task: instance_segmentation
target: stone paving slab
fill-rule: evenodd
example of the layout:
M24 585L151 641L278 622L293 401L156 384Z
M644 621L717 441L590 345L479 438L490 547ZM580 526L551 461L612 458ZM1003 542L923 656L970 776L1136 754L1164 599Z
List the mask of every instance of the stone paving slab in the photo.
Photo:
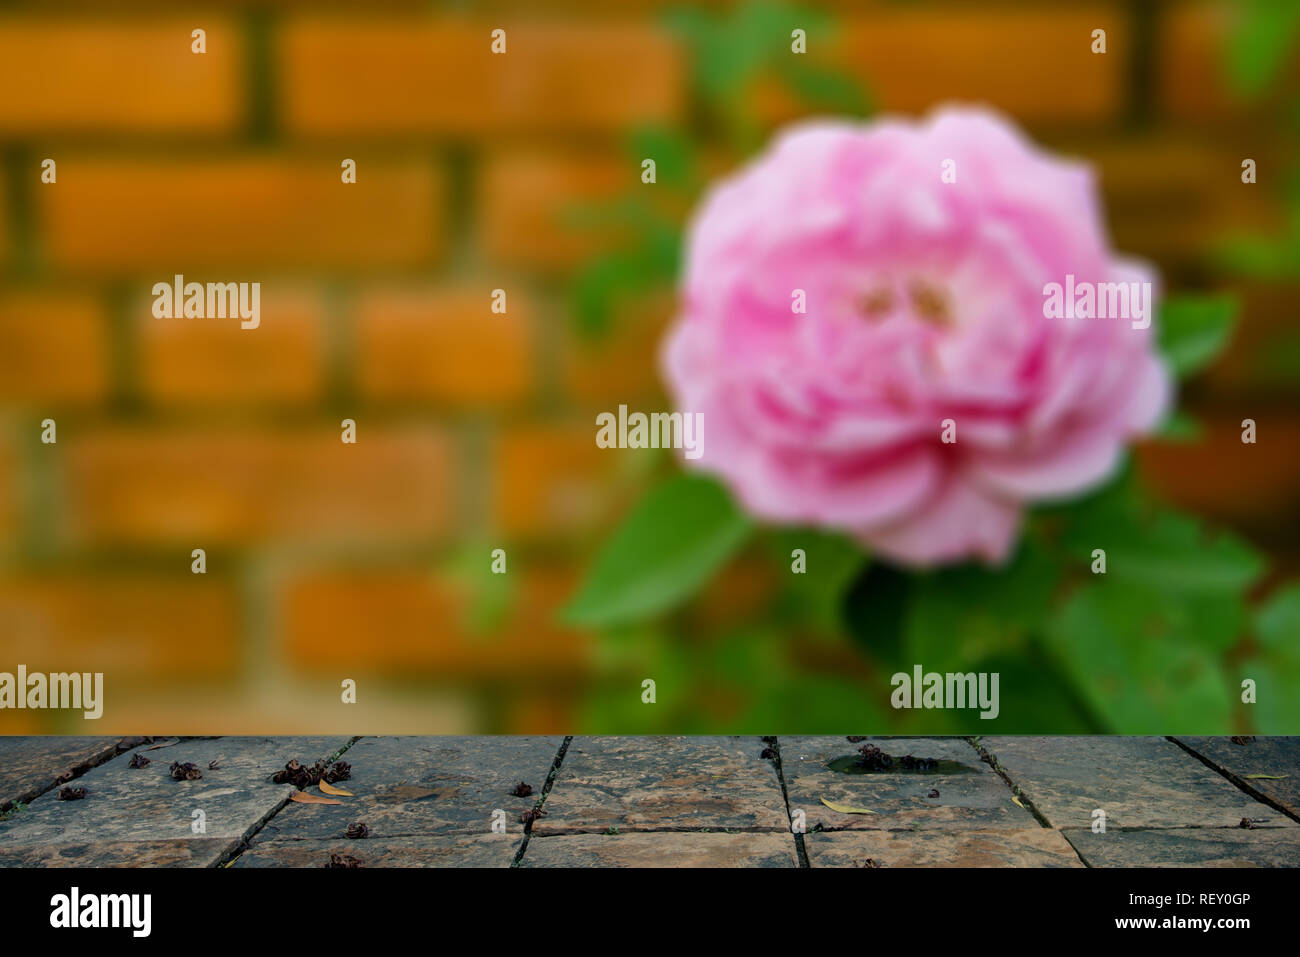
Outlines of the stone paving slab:
M1262 736L1239 739L1245 743L1235 744L1230 737L1189 737L1178 740L1212 763L1239 778L1247 785L1296 815L1300 817L1300 737L1271 737ZM1272 780L1249 776L1262 774L1280 776L1281 780Z
M74 785L88 789L87 798L70 801L58 800L57 791L46 792L22 812L0 824L0 867L41 861L53 864L88 866L150 864L162 859L199 866L212 864L274 811L293 790L291 785L273 783L269 777L291 757L313 761L336 752L351 739L337 736L305 738L236 737L186 740L172 746L149 752L142 746L123 753L79 777ZM203 778L191 781L174 781L167 770L173 761L192 762L202 769ZM138 751L152 760L146 768L129 768L130 756ZM202 811L206 833L193 833L194 811ZM207 768L214 759L220 766L216 771Z
M341 838L349 823L365 822L373 838L454 833L491 835L493 811L504 810L507 833L522 836L521 814L537 804L564 737L476 736L363 737L349 749L345 758L351 765L351 778L339 785L354 795L340 798L342 806L289 804L259 833L257 841ZM532 786L533 795L520 798L509 793L520 780ZM416 798L393 789L401 786L435 793Z
M914 831L844 831L806 834L805 846L811 867L867 867L868 858L881 867L1039 867L1056 868L1085 866L1058 830L1037 827L977 831L921 829Z
M980 741L1051 825L1058 828L1091 828L1093 810L1105 810L1108 830L1127 828L1235 827L1244 816L1261 820L1261 827L1297 827L1296 822L1251 798L1173 743L1160 737L988 737Z
M1300 829L1264 828L1255 830L1224 828L1193 828L1117 831L1108 827L1106 834L1096 834L1088 830L1067 829L1061 832L1091 867L1300 867Z
M544 837L533 836L519 864L523 867L798 867L795 839L791 833L753 832L731 833L708 832L630 832L614 835L584 834Z
M333 854L353 856L364 867L511 867L523 839L522 834L489 834L483 835L457 834L379 839L325 841L315 840L258 841L235 860L231 866L237 868L290 867L294 868L325 867Z
M37 796L52 787L61 773L106 759L116 753L117 737L83 736L13 737L0 737L0 812L18 803L29 803Z
M781 787L772 761L760 758L764 745L759 737L574 737L569 747L545 806L545 815L533 824L533 835L617 830L768 830L788 832L789 823Z
M845 736L780 737L782 764L791 811L803 809L807 830L872 830L910 828L1015 829L1039 827L1031 813L1014 803L1011 789L981 758L969 742L960 738L872 738L859 742L849 742ZM856 756L857 749L869 743L895 756L911 755L950 762L945 773L886 772L851 774L829 769L827 764L836 758ZM822 799L876 812L870 815L838 813L822 805ZM940 793L935 799L928 796L933 789Z

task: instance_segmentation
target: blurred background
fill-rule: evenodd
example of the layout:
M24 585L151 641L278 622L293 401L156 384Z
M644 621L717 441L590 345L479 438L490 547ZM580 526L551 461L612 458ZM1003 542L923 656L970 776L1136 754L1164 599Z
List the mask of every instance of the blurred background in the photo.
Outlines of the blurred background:
M258 0L90 3L0 2L0 671L104 671L108 698L98 733L481 732L768 730L862 694L860 658L832 641L800 644L772 610L774 563L749 554L655 634L598 635L561 626L557 615L596 549L667 460L654 453L603 453L592 441L598 411L666 407L657 371L657 341L671 315L681 223L705 184L760 148L772 130L801 115L920 114L945 101L985 102L1018 120L1038 142L1096 164L1117 248L1157 262L1171 291L1231 292L1243 307L1231 348L1184 393L1195 429L1139 451L1138 468L1166 499L1234 528L1273 557L1274 577L1300 572L1300 299L1300 171L1293 4L1194 2L945 2L673 4L656 0L459 3ZM262 283L261 325L152 318L151 286L180 272L189 280ZM71 732L91 727L68 712L0 711L0 733ZM1242 418L1262 423L1248 471L1239 453ZM666 704L651 717L640 702L642 678L656 677ZM641 184L641 158L657 158L658 183ZM508 574L490 574L492 549L507 549ZM808 55L790 54L793 28L807 30ZM357 704L340 703L342 679L357 681ZM207 550L207 574L191 574L193 548ZM490 53L492 29L506 30L507 54ZM1242 159L1258 163L1258 184L1241 183ZM340 443L342 419L356 420L357 444ZM57 445L41 444L44 418L57 420ZM776 680L782 687L760 707L749 697ZM491 312L492 290L506 290L507 314ZM1091 53L1092 30L1106 30L1106 54ZM341 183L343 160L356 160L356 184ZM56 183L41 182L44 159L56 160ZM191 52L193 30L206 31L206 53ZM730 642L740 628L768 636Z

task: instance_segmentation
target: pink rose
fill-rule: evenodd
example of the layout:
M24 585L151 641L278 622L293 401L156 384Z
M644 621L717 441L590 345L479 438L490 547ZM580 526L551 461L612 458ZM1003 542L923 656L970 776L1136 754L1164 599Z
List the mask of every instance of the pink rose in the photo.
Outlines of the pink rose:
M846 531L875 551L906 565L927 565L977 556L994 563L1010 555L1025 503L1075 495L1104 481L1116 467L1126 443L1157 424L1169 403L1170 381L1154 349L1150 319L1048 317L1046 288L1055 284L1152 283L1154 273L1111 252L1089 168L1043 154L1003 120L986 111L947 108L926 122L810 123L787 132L761 157L711 191L691 226L680 315L665 344L666 375L679 410L704 413L703 456L687 464L718 476L752 515L778 524L809 524Z

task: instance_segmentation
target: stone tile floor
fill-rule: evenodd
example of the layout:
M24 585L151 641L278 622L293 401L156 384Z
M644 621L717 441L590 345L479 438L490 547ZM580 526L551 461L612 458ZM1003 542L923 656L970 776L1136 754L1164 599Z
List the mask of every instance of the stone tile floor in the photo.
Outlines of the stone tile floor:
M957 738L735 737L322 737L165 738L0 738L0 866L122 866L315 867L348 857L367 867L758 866L762 867L1091 866L1300 866L1300 738L1020 737ZM290 761L345 760L352 768L333 804L291 802L296 789L271 777ZM849 773L858 749L866 745L937 762L935 769ZM202 778L175 781L168 770L173 761L197 765ZM84 799L60 800L63 786L86 789ZM367 837L348 836L349 825L365 823ZM144 767L130 767L135 753L151 760Z

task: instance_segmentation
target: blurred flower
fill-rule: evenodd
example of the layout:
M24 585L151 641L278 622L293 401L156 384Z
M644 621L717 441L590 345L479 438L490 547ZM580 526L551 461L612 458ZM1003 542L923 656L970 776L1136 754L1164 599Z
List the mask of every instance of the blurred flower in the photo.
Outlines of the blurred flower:
M1071 496L1099 484L1113 472L1127 442L1156 425L1169 403L1169 378L1155 351L1153 331L1121 318L1047 318L1044 288L1051 283L1155 282L1146 267L1119 259L1109 247L1091 172L1081 165L1042 154L1003 119L983 110L946 109L920 125L891 120L861 125L833 122L806 123L786 133L756 162L712 190L692 225L688 241L681 313L664 346L666 375L679 409L705 413L704 456L690 465L718 476L754 516L776 523L806 523L845 531L883 555L910 566L980 557L994 563L1008 557L1026 502Z

